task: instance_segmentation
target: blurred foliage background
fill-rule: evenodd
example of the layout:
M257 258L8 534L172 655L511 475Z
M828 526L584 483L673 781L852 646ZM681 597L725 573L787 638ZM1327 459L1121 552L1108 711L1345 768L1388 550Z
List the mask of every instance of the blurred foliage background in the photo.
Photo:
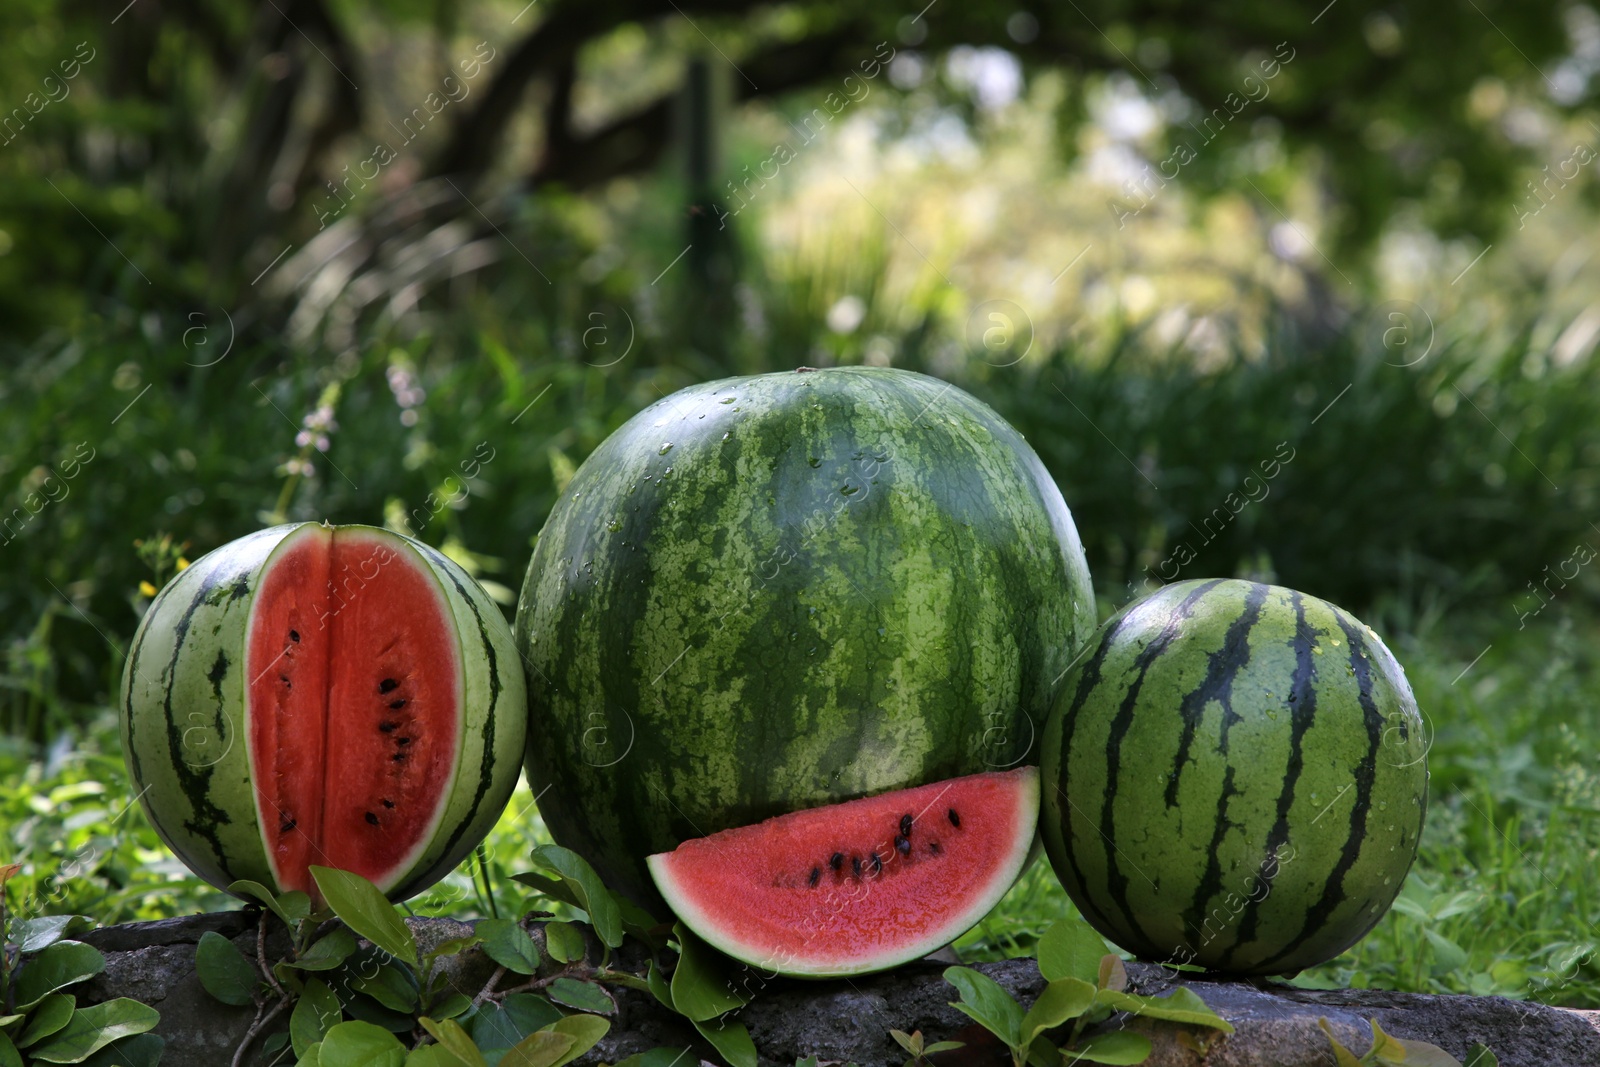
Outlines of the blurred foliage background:
M1 802L42 898L119 917L217 904L160 855L135 809L123 853L82 851L122 808L108 709L139 612L179 562L283 517L382 523L446 548L510 608L534 537L573 468L629 414L681 386L717 376L849 362L907 367L946 377L990 402L1033 442L1072 506L1106 612L1159 581L1228 573L1273 579L1344 604L1378 624L1422 683L1436 727L1434 820L1412 895L1337 979L1596 1001L1596 904L1585 880L1600 846L1593 548L1600 545L1600 260L1600 15L1592 5L1478 0L1205 5L1165 0L873 4L625 0L506 2L136 0L125 7L15 0L0 13L0 744L8 792ZM978 950L1014 948L1061 898L1027 887Z

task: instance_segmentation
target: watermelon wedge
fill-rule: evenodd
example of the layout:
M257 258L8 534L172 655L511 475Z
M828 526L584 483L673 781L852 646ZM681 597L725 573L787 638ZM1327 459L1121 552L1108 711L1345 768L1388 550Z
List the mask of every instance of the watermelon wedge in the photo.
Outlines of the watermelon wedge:
M676 915L704 940L736 959L775 973L806 977L846 976L882 970L928 954L969 930L1001 899L1027 864L1040 806L1037 768L978 774L789 814L684 842L673 851L649 856L647 863L656 886Z

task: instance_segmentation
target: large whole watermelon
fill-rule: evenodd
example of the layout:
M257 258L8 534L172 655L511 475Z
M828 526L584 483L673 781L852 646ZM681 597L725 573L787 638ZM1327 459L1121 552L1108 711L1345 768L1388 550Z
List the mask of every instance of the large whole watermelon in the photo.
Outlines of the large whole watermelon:
M458 565L426 545L374 527L299 523L264 529L209 552L173 579L152 602L135 636L125 669L121 704L123 749L143 807L164 841L193 871L221 889L237 879L316 894L308 869L312 865L354 870L398 900L420 891L447 873L481 841L501 813L517 781L526 734L525 688L509 628L499 610Z
M1082 913L1103 935L1143 958L1253 975L1290 973L1325 962L1360 940L1389 909L1415 857L1424 820L1427 782L1425 728L1404 672L1374 631L1338 607L1290 589L1239 580L1203 580L1170 584L1106 622L1064 681L1043 739L1041 830L1053 867Z
M538 538L519 603L515 632L531 683L528 775L555 840L587 856L610 883L646 904L658 903L643 860L692 839L792 811L1032 761L1055 681L1093 627L1093 599L1081 544L1061 495L1029 445L987 406L947 383L898 369L839 368L730 379L689 387L647 408L608 438L575 473Z

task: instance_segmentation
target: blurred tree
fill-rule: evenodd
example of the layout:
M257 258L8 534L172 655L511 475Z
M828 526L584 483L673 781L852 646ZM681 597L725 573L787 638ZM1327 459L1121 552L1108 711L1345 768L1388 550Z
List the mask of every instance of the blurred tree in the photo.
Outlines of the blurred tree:
M390 198L419 179L447 180L454 190L427 188L340 246L347 279L380 260L397 227L428 235L453 218L466 222L466 242L489 222L468 198L514 187L583 189L654 166L674 139L674 85L615 92L596 58L618 34L644 35L653 54L711 50L730 66L735 104L805 89L821 100L852 91L846 77L878 74L886 57L911 50L925 62L958 46L1004 47L1030 71L1053 67L1080 76L1119 71L1168 113L1167 145L1124 197L1129 206L1168 179L1211 190L1242 181L1248 136L1228 132L1231 123L1275 131L1289 157L1317 168L1334 208L1334 256L1356 258L1399 205L1413 205L1441 233L1490 236L1513 217L1504 207L1523 152L1492 114L1496 99L1545 96L1569 110L1593 101L1588 69L1573 68L1567 23L1578 9L1495 0L1400 0L1385 5L1349 0L1293 6L1259 0L1224 5L1168 0L855 4L809 0L777 6L746 0L553 0L512 7L409 1L382 5L345 0L136 0L108 19L104 10L43 0L8 4L0 40L0 224L0 317L23 336L64 319L85 291L147 306L152 296L233 302L288 243L305 243L375 183ZM420 134L419 158L396 165L350 146ZM1084 93L1069 93L1061 114L1064 152L1085 117ZM407 101L400 125L384 116L384 96ZM479 33L492 39L466 60L450 57ZM536 149L511 152L534 131Z

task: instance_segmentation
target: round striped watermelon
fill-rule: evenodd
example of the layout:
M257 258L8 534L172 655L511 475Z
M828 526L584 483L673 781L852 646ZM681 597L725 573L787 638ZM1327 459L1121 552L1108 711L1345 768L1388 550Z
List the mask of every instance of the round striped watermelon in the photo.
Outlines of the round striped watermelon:
M1142 958L1252 975L1290 973L1325 962L1360 940L1389 909L1415 857L1424 820L1427 778L1424 724L1402 669L1372 629L1334 605L1293 590L1240 580L1203 580L1168 585L1107 621L1068 673L1044 735L1042 835L1053 866L1080 911L1103 935Z
M195 873L220 888L246 878L280 891L316 891L307 868L316 865L355 871L398 900L420 891L445 875L483 839L502 811L518 779L526 734L526 691L508 625L496 606L458 565L426 545L378 528L302 523L268 528L215 549L176 576L152 602L134 638L125 668L121 703L123 749L143 806L162 839Z
M515 632L527 667L532 711L527 766L542 814L555 840L585 855L609 883L649 906L659 905L643 860L683 842L786 813L1031 762L1056 679L1093 627L1093 600L1082 548L1062 497L1030 446L988 407L948 383L898 369L840 368L725 379L685 389L645 409L607 439L574 475L537 540L519 603Z

